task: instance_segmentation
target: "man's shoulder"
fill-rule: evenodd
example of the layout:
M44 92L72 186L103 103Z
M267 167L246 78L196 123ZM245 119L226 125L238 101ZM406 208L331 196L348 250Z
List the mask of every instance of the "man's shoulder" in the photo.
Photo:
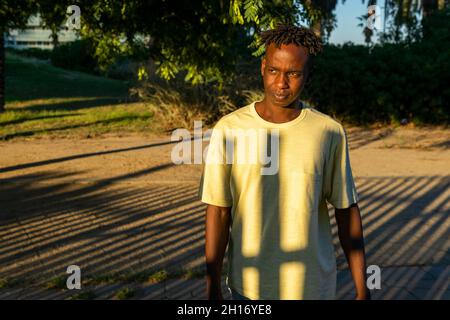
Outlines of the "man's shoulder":
M247 105L242 107L241 107L223 116L216 122L215 127L219 127L231 125L237 121L241 120L243 117L248 116L250 115L250 111L249 109L251 105Z
M315 121L319 124L320 124L323 129L331 130L335 132L343 132L344 129L342 124L337 120L330 116L310 106L307 106L308 110L310 114L310 117L309 117L311 121Z

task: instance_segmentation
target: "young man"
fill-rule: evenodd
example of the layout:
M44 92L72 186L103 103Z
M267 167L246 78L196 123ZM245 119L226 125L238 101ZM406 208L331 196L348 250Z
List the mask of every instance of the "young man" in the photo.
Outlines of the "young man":
M222 299L220 280L224 255L228 244L228 272L227 283L234 299L334 299L336 288L336 263L327 205L327 201L334 206L339 238L348 262L356 289L356 299L368 299L370 294L366 287L366 267L361 219L357 203L358 198L351 171L346 135L342 126L330 117L301 103L299 97L313 62L313 56L322 50L321 40L308 28L282 25L261 34L266 47L266 53L261 64L261 72L264 84L264 99L237 110L221 118L213 129L199 191L200 200L208 205L206 211L206 234L207 294L209 299ZM251 157L257 153L264 155L259 162L235 160L243 155ZM239 139L247 141L246 148L238 148ZM266 158L270 153L270 169Z

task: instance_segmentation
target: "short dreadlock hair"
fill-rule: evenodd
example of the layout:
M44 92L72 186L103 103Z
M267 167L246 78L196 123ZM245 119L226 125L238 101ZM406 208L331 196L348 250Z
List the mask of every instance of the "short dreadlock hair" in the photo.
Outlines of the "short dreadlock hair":
M299 27L292 25L278 24L275 29L264 31L259 33L261 40L264 44L266 48L271 44L274 44L278 49L283 45L294 44L298 46L301 46L307 49L309 54L315 56L322 51L323 45L321 40L311 29L304 27Z

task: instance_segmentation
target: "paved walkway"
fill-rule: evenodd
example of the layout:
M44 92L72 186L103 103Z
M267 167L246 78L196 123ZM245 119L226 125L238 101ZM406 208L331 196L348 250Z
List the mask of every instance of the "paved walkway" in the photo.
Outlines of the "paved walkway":
M83 288L77 297L106 299L117 298L128 289L129 296L136 299L204 299L204 283L201 272L203 265L203 229L205 205L196 198L201 165L174 166L170 161L171 144L163 144L159 141L143 142L122 140L110 144L107 140L70 142L65 151L52 152L51 147L68 141L43 142L28 147L25 141L0 144L0 173L0 299L62 299L75 296L75 292L57 288L64 285L65 270L71 263L82 267ZM450 178L448 169L450 154L449 150L433 151L404 150L412 162L397 163L394 154L403 150L371 149L372 159L367 159L371 147L356 139L351 144L351 156L359 194L367 246L368 263L379 265L382 271L381 289L372 291L374 299L450 299ZM352 282L341 250L338 243L336 226L330 210L337 253L338 271L338 299L351 299L354 295ZM173 277L148 279L150 272L167 271L169 275L176 273ZM24 150L10 159L3 157L12 149ZM427 166L414 169L414 158ZM224 287L224 297L230 297ZM127 278L116 274L136 276Z

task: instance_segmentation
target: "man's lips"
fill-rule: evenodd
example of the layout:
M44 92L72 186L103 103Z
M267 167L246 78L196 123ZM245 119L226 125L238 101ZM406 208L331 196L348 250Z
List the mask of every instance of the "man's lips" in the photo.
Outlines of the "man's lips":
M289 97L289 94L287 93L274 93L275 98L280 100L285 99Z

